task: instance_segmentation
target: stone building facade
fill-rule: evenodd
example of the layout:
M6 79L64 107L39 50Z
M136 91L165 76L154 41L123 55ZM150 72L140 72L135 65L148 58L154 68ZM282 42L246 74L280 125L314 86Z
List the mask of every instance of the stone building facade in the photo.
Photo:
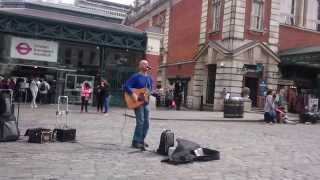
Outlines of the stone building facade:
M319 1L315 0L156 0L147 1L128 16L126 23L137 28L144 30L152 26L159 26L162 30L163 36L161 50L161 62L159 68L159 79L164 88L171 81L182 80L184 85L184 102L186 106L196 109L203 107L212 110L223 110L223 94L227 91L233 96L241 96L242 88L247 87L251 90L250 97L253 106L262 108L266 89L277 89L281 75L279 67L281 63L279 53L288 49L319 44L320 35L316 31L320 28L318 19Z

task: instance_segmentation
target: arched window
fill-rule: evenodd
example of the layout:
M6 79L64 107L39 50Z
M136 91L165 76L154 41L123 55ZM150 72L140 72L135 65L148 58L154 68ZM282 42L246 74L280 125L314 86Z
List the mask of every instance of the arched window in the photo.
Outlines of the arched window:
M212 30L215 31L219 31L220 29L220 22L221 6L221 0L214 0L212 1L213 3L212 9L213 13L212 11L213 15L213 26Z

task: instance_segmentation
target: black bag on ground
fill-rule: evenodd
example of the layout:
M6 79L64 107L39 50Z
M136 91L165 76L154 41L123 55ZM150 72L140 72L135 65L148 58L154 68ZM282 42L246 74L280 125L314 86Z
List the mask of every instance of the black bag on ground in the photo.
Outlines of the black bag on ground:
M161 134L159 148L157 149L157 153L161 154L162 155L168 155L169 148L174 146L174 133L170 130L164 130Z
M220 152L218 151L206 148L201 148L200 145L191 141L183 139L177 139L177 143L178 143L177 147L169 159L166 159L161 162L167 162L167 163L175 165L189 163L195 161L206 161L219 160L220 158Z
M54 138L53 136L53 132L49 129L43 128L34 128L32 129L27 129L27 130L24 135L25 136L29 136L28 141L30 143L41 143L52 142Z
M317 113L307 112L300 115L300 123L304 123L308 122L313 124L320 120L320 113Z

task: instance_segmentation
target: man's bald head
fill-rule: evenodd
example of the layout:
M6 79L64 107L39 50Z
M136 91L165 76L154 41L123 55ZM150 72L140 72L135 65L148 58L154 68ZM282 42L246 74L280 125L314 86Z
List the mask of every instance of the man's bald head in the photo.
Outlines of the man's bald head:
M146 72L149 70L150 66L149 67L149 62L146 60L144 59L140 61L139 64L139 70L145 73Z

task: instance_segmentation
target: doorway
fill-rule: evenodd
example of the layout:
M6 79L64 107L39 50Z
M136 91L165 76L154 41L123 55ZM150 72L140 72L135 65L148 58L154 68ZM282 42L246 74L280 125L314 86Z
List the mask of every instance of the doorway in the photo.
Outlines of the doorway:
M210 64L209 66L208 64L208 68L207 85L207 90L206 95L207 93L206 100L206 104L214 104L215 85L216 76L216 72L217 66L214 64Z
M250 94L249 96L252 101L252 107L257 107L257 101L258 93L257 95L258 91L259 79L256 77L245 77L245 87L248 87L250 90Z

